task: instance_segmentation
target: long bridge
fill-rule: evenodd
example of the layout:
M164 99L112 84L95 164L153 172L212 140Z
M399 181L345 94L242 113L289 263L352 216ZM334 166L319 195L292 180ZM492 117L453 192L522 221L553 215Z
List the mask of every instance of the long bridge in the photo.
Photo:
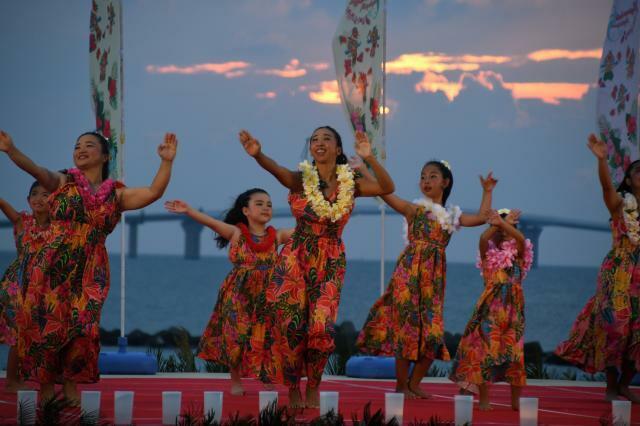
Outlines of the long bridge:
M137 214L129 213L125 215L125 222L129 229L128 240L128 257L136 258L138 254L138 235L139 227L146 223L161 222L180 222L184 232L184 258L189 259L200 259L200 248L201 236L204 226L196 222L187 216L167 213L147 213L143 211ZM563 219L537 215L523 214L520 219L519 227L527 238L531 240L535 247L539 248L539 240L544 227L555 227L584 230L610 232L609 226L601 223ZM351 216L380 216L380 207L373 205L371 206L357 206ZM291 217L291 211L287 208L273 209L273 218L284 218ZM223 217L224 211L206 211L205 213L213 217ZM534 267L538 267L538 260L539 250L534 250ZM0 221L0 228L12 227L11 223L7 221ZM398 215L398 213L386 207L385 212L392 215Z

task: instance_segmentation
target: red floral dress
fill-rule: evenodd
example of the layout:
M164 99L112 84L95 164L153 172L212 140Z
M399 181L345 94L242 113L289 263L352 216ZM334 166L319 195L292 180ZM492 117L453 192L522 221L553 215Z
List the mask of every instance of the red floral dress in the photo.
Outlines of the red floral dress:
M290 193L288 198L292 213L296 219L296 227L292 236L285 245L278 259L272 278L265 295L265 305L259 305L255 338L251 340L253 348L264 347L261 379L285 384L295 388L302 377L308 376L308 386L318 386L328 358L334 349L335 324L346 265L344 246L341 237L344 227L348 221L353 207L336 222L318 216L302 192Z
M198 356L203 359L226 365L231 368L237 368L245 363L244 357L248 354L256 303L268 284L277 256L277 239L276 230L272 227L267 228L267 234L261 243L256 243L246 226L242 223L238 225L242 231L238 240L232 243L229 250L229 258L233 265L233 269L229 273L220 287L216 304L210 319L200 340ZM260 369L260 360L256 366L249 367L245 365L246 369Z
M121 212L115 190L123 185L108 178L94 194L85 176L77 168L65 171L66 183L50 196L50 212L52 223L61 229L57 236L38 253L39 259L34 266L39 275L32 274L32 280L24 298L23 308L17 318L19 330L17 346L21 372L24 378L37 380L44 384L65 379L81 383L91 383L99 380L98 361L100 347L99 324L102 307L108 293L110 282L109 260L104 242L120 220Z
M362 352L374 355L390 356L415 361L426 359L437 359L449 360L449 354L444 343L444 333L443 310L446 282L446 256L445 251L452 234L441 227L440 223L421 205L408 229L409 242L399 257L386 292L375 302L359 335L356 343Z
M478 393L478 385L493 382L505 381L514 386L524 386L526 382L526 373L524 361L524 331L525 327L524 304L524 297L521 285L531 264L533 256L531 241L525 240L526 252L523 258L518 258L515 240L511 240L501 244L499 249L491 242L484 260L480 264L485 282L484 290L477 303L459 344L449 378L463 388Z
M36 253L51 239L54 232L52 226L40 227L32 214L20 212L20 221L14 227L14 238L18 257L8 267L0 283L0 342L12 346L16 343L17 332L16 327L16 315L21 308L22 300L32 280L33 266L37 259Z
M624 361L633 361L636 370L640 370L640 246L633 243L627 235L627 228L623 218L614 218L611 222L613 246L605 258L599 272L596 293L586 304L578 316L571 330L568 340L560 344L556 350L556 354L589 373L599 372L608 367L621 368Z

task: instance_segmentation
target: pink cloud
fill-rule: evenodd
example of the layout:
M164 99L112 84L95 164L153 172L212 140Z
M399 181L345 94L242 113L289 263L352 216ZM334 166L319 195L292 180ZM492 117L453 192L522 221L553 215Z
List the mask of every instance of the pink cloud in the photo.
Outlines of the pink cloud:
M256 96L259 99L275 99L277 96L276 92L271 91L267 91L269 92L257 93Z
M532 52L527 55L527 59L537 62L565 59L563 60L593 59L600 59L602 54L602 49L580 50L550 49L543 49Z
M252 65L250 63L242 61L229 61L231 62L219 63L212 63L196 64L188 66L167 65L163 66L149 65L145 68L148 73L159 74L178 74L189 75L206 73L224 75L229 78L238 77L236 76L244 75L246 69Z
M264 75L271 75L280 77L285 78L298 78L303 76L307 73L306 69L300 67L300 61L294 58L282 69L274 69L258 70L257 73Z

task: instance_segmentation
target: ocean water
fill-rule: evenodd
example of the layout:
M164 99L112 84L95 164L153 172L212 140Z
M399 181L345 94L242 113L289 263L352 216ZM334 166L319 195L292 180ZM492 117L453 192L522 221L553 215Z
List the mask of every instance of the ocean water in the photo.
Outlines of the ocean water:
M151 333L174 326L183 326L193 335L200 335L209 318L216 299L219 287L231 265L225 257L204 257L198 260L186 260L180 256L160 255L142 255L135 259L126 259L126 331L137 329ZM594 292L596 287L597 267L542 266L531 271L524 283L526 324L525 341L539 341L545 351L552 351L558 343L566 338L575 317ZM338 323L351 320L357 329L362 326L370 308L380 294L379 261L347 260L347 270L339 308ZM472 264L449 263L444 312L445 326L448 332L462 333L483 286L479 271ZM120 328L120 256L111 256L111 289L102 314L102 327L108 330ZM13 259L14 253L0 251L0 269L4 270ZM387 279L393 270L394 262L386 262Z

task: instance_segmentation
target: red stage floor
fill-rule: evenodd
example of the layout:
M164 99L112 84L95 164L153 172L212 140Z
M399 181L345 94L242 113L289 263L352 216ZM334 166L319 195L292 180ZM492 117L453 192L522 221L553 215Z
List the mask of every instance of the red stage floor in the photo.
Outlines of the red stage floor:
M202 407L204 391L224 391L224 418L237 411L242 415L258 412L258 392L264 389L259 382L252 380L243 381L247 395L235 398L229 394L230 382L221 375L173 375L124 377L104 376L99 384L81 386L82 390L102 390L101 417L110 422L113 416L113 391L118 390L135 390L134 419L135 424L162 424L161 391L182 391L182 410L191 405ZM600 384L586 383L578 387L575 382L557 382L533 381L524 389L523 396L539 398L539 423L546 425L599 425L600 419L610 417L611 404L603 401L603 388ZM339 407L345 418L350 419L352 413L358 413L362 419L362 408L371 400L373 411L384 407L384 392L393 391L394 381L345 379L328 376L323 382L321 391L338 391L340 395ZM458 390L453 384L442 379L426 379L423 387L434 396L428 400L411 400L405 402L404 424L416 419L428 420L430 416L437 415L444 420L454 420L453 399ZM474 404L473 425L518 425L520 416L509 408L509 387L505 385L494 385L491 390L494 411L480 412ZM0 392L0 424L11 424L15 422L16 410L16 396ZM301 420L314 418L319 414L317 410L308 410L297 417ZM633 407L632 412L632 424L640 424L640 407ZM285 387L277 387L280 403L285 404L287 400ZM0 379L0 388L4 388L4 379Z

